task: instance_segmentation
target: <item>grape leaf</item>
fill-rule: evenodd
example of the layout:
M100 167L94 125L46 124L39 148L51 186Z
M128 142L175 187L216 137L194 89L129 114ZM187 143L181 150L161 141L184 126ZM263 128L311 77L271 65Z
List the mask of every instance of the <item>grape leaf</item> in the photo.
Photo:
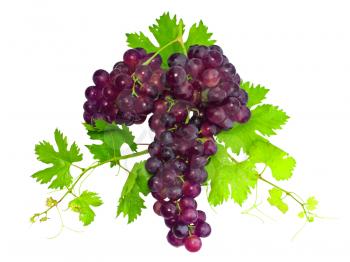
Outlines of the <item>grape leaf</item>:
M248 94L249 99L247 104L250 108L255 105L259 104L266 98L266 94L270 91L268 89L264 87L259 85L255 86L252 83L248 82L244 82L242 83L241 84L241 88L245 90Z
M136 48L137 47L141 47L145 49L148 53L157 51L157 47L150 41L150 39L141 32L139 34L137 33L128 33L126 34L127 38L128 46Z
M185 44L186 49L193 45L202 45L209 46L215 44L216 41L211 39L212 33L208 32L208 27L204 25L203 21L201 20L198 24L198 26L195 24L192 25L189 31L189 34Z
M150 174L146 171L145 166L145 161L142 161L135 164L130 172L128 177L123 187L121 195L119 199L119 203L117 213L118 217L122 212L124 217L128 215L128 223L132 222L140 215L143 208L145 208L144 203L144 199L140 195L141 192L146 197L150 192L147 184Z
M284 201L283 203L282 197L283 193L280 189L276 188L273 188L269 190L269 195L270 195L268 199L267 199L269 203L273 206L277 207L282 213L286 213L288 210L288 206Z
M250 158L252 162L259 163L264 163L271 169L272 175L276 180L284 180L288 179L292 176L296 163L295 159L279 148L275 146L268 142L256 141L252 147L249 151Z
M258 175L254 163L248 160L238 163L233 162L230 158L225 147L221 145L218 145L218 151L215 155L211 157L210 161L206 168L209 175L210 185L210 191L208 199L209 203L214 206L221 204L231 198L238 204L241 206L251 192L251 188L255 187L258 177Z
M73 179L70 173L70 168L72 163L82 161L82 156L78 147L75 142L71 146L68 151L68 145L67 138L56 128L54 135L57 146L58 151L55 151L54 147L50 143L46 141L41 142L35 146L35 152L37 156L37 159L44 163L53 165L51 167L41 170L33 174L32 177L42 184L51 183L48 188L57 189L61 189L67 187L71 184Z
M80 196L76 198L69 202L68 207L73 211L79 213L79 218L82 223L86 226L90 224L94 220L95 214L91 207L91 206L96 207L97 207L103 204L102 200L100 198L97 193L94 192L84 191Z
M97 144L87 145L87 147L94 156L94 158L101 162L113 160L111 162L111 166L116 165L118 161L112 159L121 156L120 148L123 144L127 144L134 153L138 147L134 141L134 137L128 128L124 124L120 127L114 123L110 124L103 120L95 120L95 126L87 124L84 124L88 132L88 134L92 140L99 140L103 142L101 144Z
M184 33L185 29L182 19L178 20L176 16L171 17L169 13L164 13L161 17L155 21L157 22L148 28L157 41L158 47L143 33L130 33L126 34L127 38L128 46L134 48L141 47L150 52L154 52L161 49L160 53L163 62L162 66L166 68L168 67L167 60L170 55L174 53L184 53L184 49L188 49L190 45L195 44L211 45L215 43L215 40L210 39L212 34L207 31L207 28L201 20L198 24L198 27L195 23L190 29L187 41L181 44L180 43Z

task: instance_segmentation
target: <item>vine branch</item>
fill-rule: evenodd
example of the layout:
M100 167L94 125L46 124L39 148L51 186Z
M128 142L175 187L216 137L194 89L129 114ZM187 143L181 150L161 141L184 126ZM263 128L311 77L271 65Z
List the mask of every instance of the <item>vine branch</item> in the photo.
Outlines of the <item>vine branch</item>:
M78 183L89 171L94 169L105 164L118 161L120 160L132 158L147 154L148 152L147 150L143 150L135 153L119 156L113 158L103 162L99 162L91 165L86 168L81 168L82 172L81 173L76 179L72 185L66 189L66 191L63 195L59 200L55 200L51 198L48 199L47 204L48 208L45 210L39 213L35 213L30 219L30 221L34 223L36 219L44 215L45 216L39 220L43 221L47 220L47 215L49 211L55 207L59 207L57 206L70 194L74 195L73 191L75 187Z

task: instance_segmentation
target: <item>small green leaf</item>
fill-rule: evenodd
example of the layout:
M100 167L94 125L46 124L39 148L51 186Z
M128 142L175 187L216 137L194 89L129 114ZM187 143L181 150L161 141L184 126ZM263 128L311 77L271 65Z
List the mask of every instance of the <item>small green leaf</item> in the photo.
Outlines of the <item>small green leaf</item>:
M57 145L58 151L55 151L54 147L50 143L46 141L41 142L35 146L35 152L39 161L47 164L51 164L52 166L34 173L32 177L42 184L51 182L49 188L57 189L61 189L67 187L71 184L73 179L70 173L70 168L72 163L82 161L82 155L77 145L74 142L71 146L68 151L68 144L67 139L57 128L54 134L56 143Z
M316 210L318 203L318 202L315 197L311 196L313 197L309 197L306 202L306 207L309 211L313 211Z
M224 146L218 144L218 151L215 155L211 157L210 161L206 168L209 175L210 187L210 191L208 199L209 203L214 206L221 204L231 198L238 204L241 206L251 192L251 189L255 187L258 177L258 175L254 164L248 160L238 163L233 162L230 158Z
M68 207L74 212L80 213L79 214L79 218L82 223L86 226L90 224L94 220L95 214L91 207L91 206L96 207L102 205L103 203L98 194L94 192L85 191L78 197L77 197L71 201L69 203Z
M305 213L302 211L298 213L298 217L300 218L304 218L305 217Z
M140 195L141 192L145 196L149 195L148 181L150 174L146 171L145 166L145 161L142 161L135 164L129 174L128 178L125 183L120 197L119 202L117 213L118 217L122 212L124 217L128 215L128 223L132 222L140 215L143 208L145 208L144 203L144 199Z
M269 195L270 195L268 199L267 199L269 203L273 206L277 207L282 213L286 213L288 210L288 206L284 201L283 203L282 196L283 192L279 189L277 188L273 188L269 190Z
M193 45L202 45L209 46L215 44L216 41L211 39L212 33L208 32L208 27L204 25L203 21L200 21L197 27L197 24L193 24L189 30L189 34L187 40L185 44L186 49Z
M296 163L295 159L279 148L275 146L268 142L262 142L258 141L250 148L249 153L251 161L258 163L264 163L271 169L272 175L276 180L284 180L288 179L292 176Z
M96 120L94 126L88 124L84 124L88 132L88 134L92 140L99 140L103 142L101 144L97 144L87 145L87 147L94 156L94 158L101 162L108 161L112 160L110 165L112 166L116 165L118 161L114 161L113 159L121 156L121 152L120 150L123 144L127 144L134 153L138 147L134 141L134 137L130 131L127 126L123 125L120 127L114 123L110 124L103 120Z

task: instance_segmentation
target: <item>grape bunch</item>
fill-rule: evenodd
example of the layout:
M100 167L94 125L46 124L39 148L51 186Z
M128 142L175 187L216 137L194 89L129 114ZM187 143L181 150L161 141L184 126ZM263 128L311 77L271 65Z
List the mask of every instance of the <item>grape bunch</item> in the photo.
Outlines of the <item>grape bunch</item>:
M148 149L150 156L145 165L147 171L152 175L148 182L149 188L156 201L153 207L155 213L163 217L166 225L169 229L167 239L170 244L177 247L184 245L189 252L196 252L202 247L201 239L210 235L211 227L206 221L206 213L198 209L196 198L201 192L201 185L206 182L208 176L205 167L210 157L216 153L217 149L214 136L222 130L226 130L233 127L234 122L244 123L250 119L250 111L246 105L248 97L247 93L240 87L240 77L219 46L213 45L208 47L196 45L190 47L187 54L175 53L170 56L167 61L169 68L165 70L161 68L162 60L160 56L155 54L146 54L145 50L141 48L131 49L125 52L123 61L116 64L111 73L101 70L96 71L93 77L95 86L87 88L84 118L86 122L91 123L96 119L103 119L107 121L130 125L144 122L148 114L152 114L148 120L150 128L155 134L154 141L149 145Z
M95 85L87 88L85 92L85 96L87 100L84 104L84 120L90 124L97 119L102 119L110 123L114 122L127 125L140 124L146 120L147 116L153 109L153 103L163 91L164 88L162 78L164 75L164 70L160 68L162 61L161 57L152 53L147 54L143 48L131 49L124 53L123 61L117 62L110 73L101 69L96 71L93 75L93 81Z

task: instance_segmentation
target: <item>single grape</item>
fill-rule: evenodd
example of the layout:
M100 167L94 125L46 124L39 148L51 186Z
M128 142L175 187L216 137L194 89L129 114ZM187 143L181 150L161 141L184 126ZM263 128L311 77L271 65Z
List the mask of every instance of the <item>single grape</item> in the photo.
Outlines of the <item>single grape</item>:
M148 186L152 193L153 192L160 192L160 191L163 187L163 183L161 178L160 177L155 175L156 176L152 176L148 181Z
M184 54L180 53L173 53L168 59L168 66L170 67L175 66L179 66L183 67L185 66L187 62L187 58Z
M197 211L198 215L197 222L205 222L206 220L206 215L204 211L200 210Z
M121 73L123 74L119 74L115 79L114 85L120 90L127 89L131 89L133 86L133 81L130 75L125 74Z
M194 79L196 79L202 72L204 68L204 65L201 59L195 58L191 58L187 63L185 67L187 73Z
M161 215L165 218L168 219L175 216L176 212L176 205L174 203L170 202L166 202L162 204L160 211Z
M151 70L150 66L146 65L141 65L137 66L134 73L137 79L143 83L147 82L150 78L152 74L152 70Z
M109 83L109 73L107 71L100 69L96 71L95 71L93 75L93 82L94 82L96 86L100 86L102 87L107 84Z
M196 235L192 235L188 237L187 237L184 242L185 247L188 251L192 252L196 252L200 250L202 245L201 239L197 236Z
M160 211L162 204L160 201L156 201L153 206L153 209L156 214L160 216L161 216L161 212Z
M172 133L170 131L166 131L162 133L159 138L159 142L162 143L160 144L165 146L168 145L173 144L174 140Z
M182 239L180 239L176 237L175 236L171 230L170 230L167 235L167 240L172 246L177 247L182 246L184 244L184 240Z
M134 69L139 62L140 62L141 56L139 52L137 50L133 49L130 49L126 51L123 56L123 60L124 62L129 68Z
M96 102L90 101L86 101L83 106L83 107L85 111L86 112L90 114L92 114L96 112L98 108Z
M147 114L151 112L153 108L153 100L149 97L145 95L139 95L135 98L134 99L134 109L137 114Z
M200 222L196 224L194 232L197 236L202 237L208 237L211 233L211 228L209 224L205 222Z
M177 223L177 219L178 218L172 217L168 219L164 219L164 221L167 227L171 228L170 229Z
M206 114L207 119L214 124L219 124L225 120L226 118L226 113L223 107L212 107L207 109Z
M145 167L147 171L154 174L161 168L162 164L162 162L156 157L153 157L149 158L146 162Z
M172 66L166 74L166 79L168 84L172 87L177 87L181 86L186 82L187 78L186 72L182 67L178 66Z
M214 140L212 139L208 139L208 140L204 142L204 153L206 156L210 156L215 154L217 151L217 146Z
M180 238L184 238L188 236L189 234L189 230L187 225L185 224L180 223L176 223L172 228L172 231L175 236L175 237Z
M204 86L209 87L213 87L217 85L220 81L220 74L218 70L217 69L209 68L211 69L206 69L206 70L202 72L201 76L201 80L202 80Z
M185 181L182 188L184 196L195 198L196 197L200 194L201 190L201 188L199 184L198 183L194 183L187 181Z
M182 198L181 198L179 202L179 206L181 210L189 208L196 209L197 207L197 203L195 199L190 197L184 197Z
M204 64L207 68L215 68L221 66L223 62L223 57L221 53L215 50L210 50L207 55L203 58Z

